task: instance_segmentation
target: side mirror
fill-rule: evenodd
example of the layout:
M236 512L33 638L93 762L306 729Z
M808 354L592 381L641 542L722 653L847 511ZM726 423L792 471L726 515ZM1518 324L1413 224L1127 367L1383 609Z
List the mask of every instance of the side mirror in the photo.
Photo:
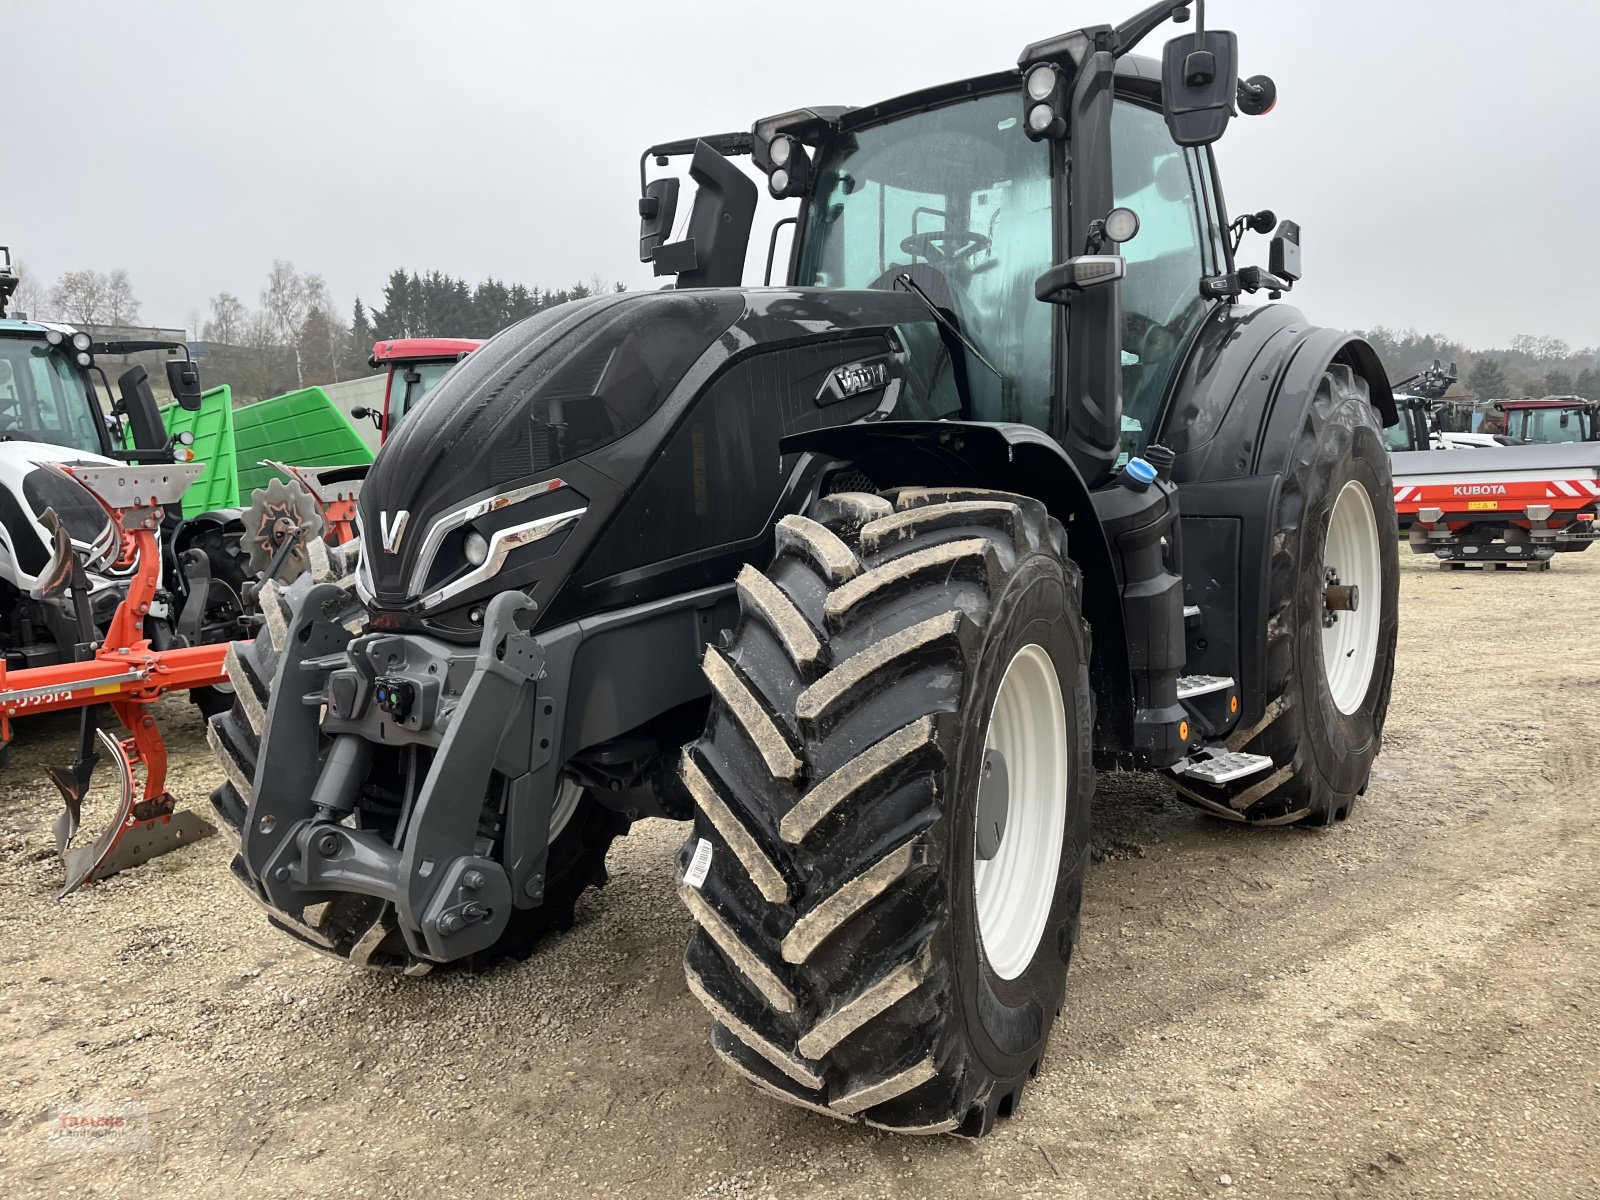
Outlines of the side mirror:
M198 366L189 359L171 359L165 364L168 384L173 396L182 408L188 411L198 411L202 403L203 393Z
M115 409L118 415L126 416L134 450L163 451L168 447L168 437L151 387L146 369L142 366L134 366L118 378L120 399Z
M656 248L671 231L675 219L681 181L675 177L665 177L649 182L638 206L641 221L640 230L639 255L641 262L652 262Z
M739 286L758 198L757 185L715 147L700 139L695 145L688 174L697 187L684 240L659 246L653 257L655 275L677 274L676 288L728 287Z
M1300 229L1297 223L1285 219L1279 225L1276 233L1269 245L1269 270L1273 275L1292 283L1302 278L1300 236Z
M1206 146L1221 138L1231 117L1238 86L1237 69L1237 36L1230 31L1217 30L1182 35L1167 42L1163 52L1162 91L1164 117L1174 141L1181 146Z

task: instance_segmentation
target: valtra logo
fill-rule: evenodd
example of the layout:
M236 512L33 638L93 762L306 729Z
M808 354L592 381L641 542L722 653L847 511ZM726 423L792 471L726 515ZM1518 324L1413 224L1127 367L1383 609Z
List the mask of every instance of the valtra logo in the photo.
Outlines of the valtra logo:
M1453 488L1453 495L1460 496L1496 496L1509 494L1507 486L1502 484L1475 484L1473 485L1458 485Z

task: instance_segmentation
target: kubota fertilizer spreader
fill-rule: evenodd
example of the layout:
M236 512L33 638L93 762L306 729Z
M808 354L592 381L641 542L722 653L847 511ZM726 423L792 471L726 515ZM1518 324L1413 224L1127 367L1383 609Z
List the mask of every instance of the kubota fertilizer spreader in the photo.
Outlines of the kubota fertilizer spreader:
M1597 513L1600 509L1600 444L1580 444L1512 446L1482 449L1398 452L1391 454L1395 503L1401 529L1408 529L1413 553L1433 553L1445 568L1457 568L1474 563L1521 564L1529 569L1544 570L1556 553L1584 551L1597 537Z

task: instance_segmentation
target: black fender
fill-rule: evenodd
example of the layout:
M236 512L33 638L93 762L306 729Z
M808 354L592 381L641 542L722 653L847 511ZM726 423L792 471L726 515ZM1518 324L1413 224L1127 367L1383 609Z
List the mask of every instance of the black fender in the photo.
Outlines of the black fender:
M1296 308L1282 303L1260 307L1221 307L1201 329L1152 440L1170 447L1178 457L1173 478L1182 484L1280 472L1323 372L1334 362L1345 363L1367 380L1382 426L1395 425L1401 418L1385 372L1375 350L1360 337L1338 330L1311 325Z
M853 466L884 487L905 485L958 486L1007 490L1038 498L1067 530L1069 553L1082 571L1084 582L1083 613L1092 631L1091 677L1096 700L1096 745L1122 747L1133 723L1131 679L1118 572L1089 490L1079 470L1057 442L1039 430L1022 424L942 421L881 421L837 426L792 435L781 442L782 453L806 452ZM818 473L824 481L832 471Z
M191 548L198 538L212 531L242 535L244 528L242 508L224 508L208 511L180 520L173 529L168 540L170 552L163 566L166 585L175 595L186 595L188 588L181 566L183 553ZM230 586L237 587L242 581L242 573L240 579L228 579Z
M219 529L225 532L236 530L242 532L244 527L242 518L244 509L236 507L207 511L185 519L178 525L173 537L174 546L180 550L184 548L198 536L211 529Z
M1187 673L1234 676L1241 688L1241 726L1259 721L1263 707L1268 573L1278 492L1289 458L1322 375L1332 363L1344 363L1366 380L1382 425L1392 425L1401 418L1379 356L1366 341L1347 332L1311 325L1294 306L1274 305L1220 308L1199 333L1154 439L1175 451L1174 480L1180 485L1182 562L1186 603L1202 608L1200 622L1190 629Z

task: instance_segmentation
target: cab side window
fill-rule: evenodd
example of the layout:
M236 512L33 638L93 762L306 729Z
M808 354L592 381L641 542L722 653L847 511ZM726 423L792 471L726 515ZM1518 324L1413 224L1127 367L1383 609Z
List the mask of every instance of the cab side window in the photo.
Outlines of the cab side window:
M1133 209L1140 219L1139 234L1120 248L1128 264L1123 286L1123 449L1131 455L1143 450L1184 348L1212 307L1199 293L1199 280L1207 273L1206 252L1208 245L1198 156L1173 143L1160 112L1118 99L1112 121L1114 203Z

